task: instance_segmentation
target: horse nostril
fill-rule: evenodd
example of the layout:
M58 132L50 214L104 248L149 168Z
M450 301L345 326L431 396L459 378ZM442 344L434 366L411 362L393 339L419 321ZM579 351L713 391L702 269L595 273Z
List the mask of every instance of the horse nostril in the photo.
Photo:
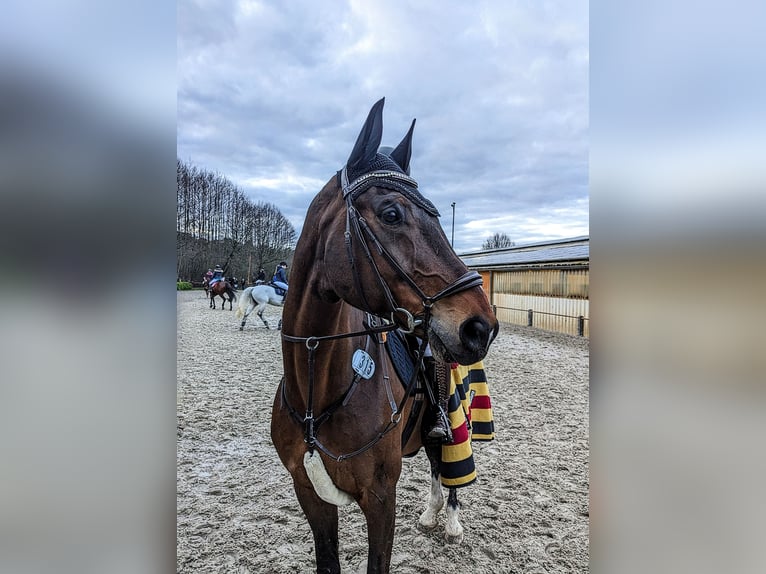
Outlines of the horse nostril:
M460 337L461 341L465 347L473 351L485 351L488 345L491 330L489 325L482 318L476 317L471 319L466 320L461 327L460 332Z

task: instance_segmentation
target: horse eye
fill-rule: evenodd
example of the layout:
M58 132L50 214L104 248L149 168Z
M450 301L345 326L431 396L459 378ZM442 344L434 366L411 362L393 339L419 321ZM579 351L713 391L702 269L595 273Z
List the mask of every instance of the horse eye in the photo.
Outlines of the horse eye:
M389 207L382 212L379 217L384 223L392 225L395 224L400 223L402 219L398 210L393 207Z

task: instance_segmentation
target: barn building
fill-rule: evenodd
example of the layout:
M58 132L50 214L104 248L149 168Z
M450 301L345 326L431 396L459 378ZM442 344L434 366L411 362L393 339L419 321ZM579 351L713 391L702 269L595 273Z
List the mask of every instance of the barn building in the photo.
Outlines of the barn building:
M479 272L483 276L485 290L499 320L503 322L526 325L569 334L589 337L589 235L574 238L528 244L506 248L460 254L461 258L468 268Z

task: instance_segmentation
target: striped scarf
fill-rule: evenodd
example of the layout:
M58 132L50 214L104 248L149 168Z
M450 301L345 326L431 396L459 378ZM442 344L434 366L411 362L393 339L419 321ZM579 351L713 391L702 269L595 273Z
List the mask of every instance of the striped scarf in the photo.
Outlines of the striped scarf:
M448 413L454 441L442 446L441 482L446 487L460 487L472 484L477 479L471 444L471 440L488 441L495 439L493 415L486 376L482 361L469 366L454 365L451 371L450 394Z

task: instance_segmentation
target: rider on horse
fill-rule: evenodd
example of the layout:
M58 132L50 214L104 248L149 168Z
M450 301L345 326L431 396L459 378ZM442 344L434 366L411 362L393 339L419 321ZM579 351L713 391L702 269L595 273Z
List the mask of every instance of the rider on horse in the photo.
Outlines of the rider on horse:
M277 267L274 275L272 279L272 282L275 286L284 291L284 293L278 293L285 296L288 289L288 286L286 274L287 264L284 260Z
M220 265L216 265L211 277L209 281L209 285L211 286L219 281L224 280L224 271Z

